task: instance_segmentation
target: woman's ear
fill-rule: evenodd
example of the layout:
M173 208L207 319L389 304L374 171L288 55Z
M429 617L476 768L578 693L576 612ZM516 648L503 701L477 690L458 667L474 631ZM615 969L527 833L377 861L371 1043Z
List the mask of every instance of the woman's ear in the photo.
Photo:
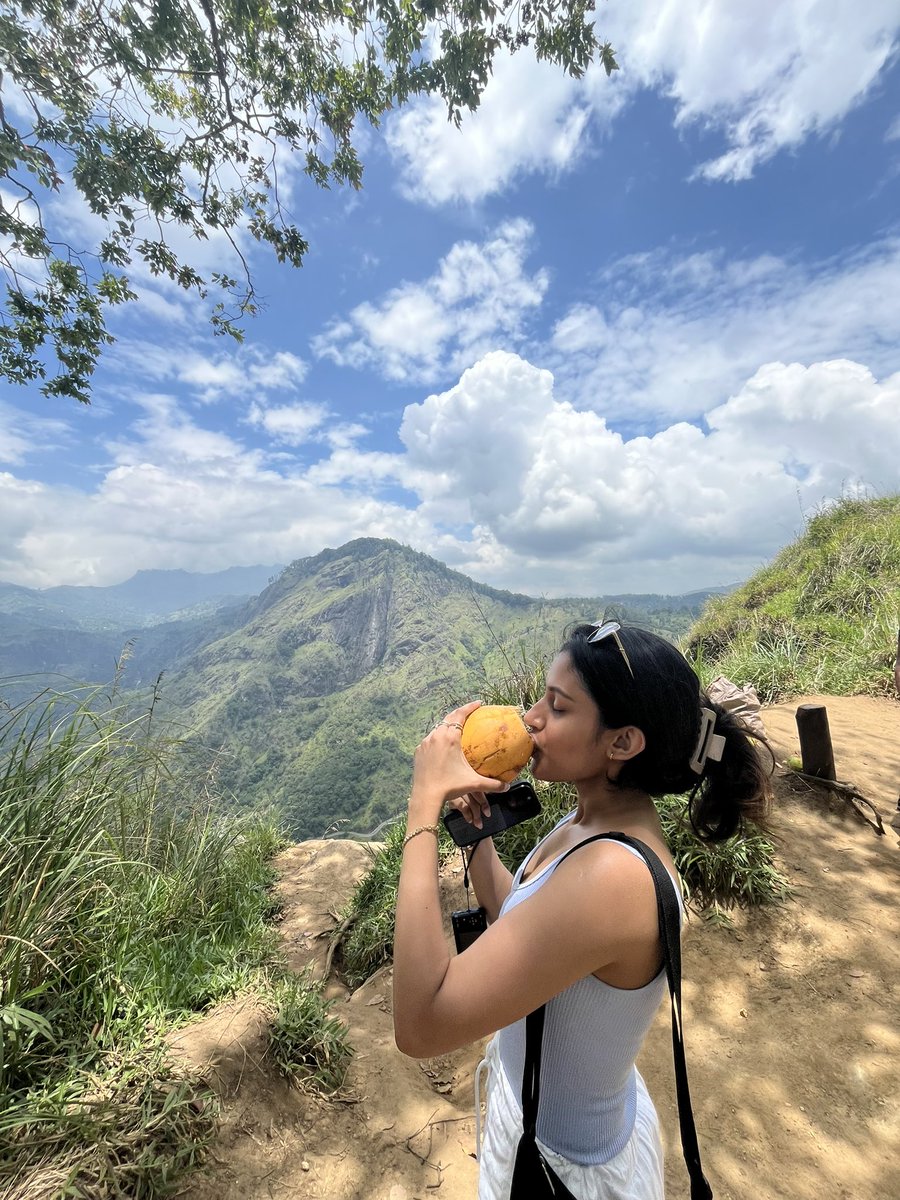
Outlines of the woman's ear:
M629 725L616 730L609 748L609 757L614 760L625 761L633 758L644 750L646 743L646 739L642 730L635 726Z

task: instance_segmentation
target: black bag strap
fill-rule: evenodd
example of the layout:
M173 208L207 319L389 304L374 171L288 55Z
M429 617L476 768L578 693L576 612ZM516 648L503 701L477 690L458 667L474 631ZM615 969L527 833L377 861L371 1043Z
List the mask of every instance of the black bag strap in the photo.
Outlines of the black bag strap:
M587 844L600 840L615 840L632 847L644 858L653 879L656 893L660 938L662 944L671 1005L673 1054L682 1149L690 1180L690 1200L712 1200L713 1192L703 1173L690 1095L684 1049L681 995L680 907L674 890L675 882L655 852L642 842L621 832L591 836L570 849L558 861L557 866L568 856ZM526 1017L526 1040L522 1090L523 1127L525 1136L533 1138L535 1134L539 1099L539 1081L545 1006L540 1007Z
M555 1200L577 1200L544 1158L536 1142L536 1125L539 1102L540 1068L545 1009L543 1005L526 1016L526 1047L522 1094L523 1130L516 1156L511 1192L512 1197L551 1197ZM523 1148L526 1152L523 1159Z
M545 1011L545 1004L526 1016L526 1048L522 1090L523 1133L531 1139L535 1136L540 1086L540 1070Z

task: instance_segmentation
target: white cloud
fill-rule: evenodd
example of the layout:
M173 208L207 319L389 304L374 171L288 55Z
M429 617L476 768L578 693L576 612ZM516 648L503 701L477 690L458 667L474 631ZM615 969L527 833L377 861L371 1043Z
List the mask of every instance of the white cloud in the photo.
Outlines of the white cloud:
M896 332L900 325L900 241L887 241L855 256L807 268L769 256L729 263L720 252L680 256L663 251L627 258L613 264L598 281L604 303L574 305L555 326L550 360L563 395L586 407L595 407L610 419L642 423L658 418L697 418L741 385L761 364L773 359L808 362L841 356L858 358L880 374L896 369Z
M498 61L478 112L465 118L461 131L450 125L436 100L417 100L387 124L387 142L398 164L405 193L431 204L477 200L503 189L524 172L556 173L571 166L590 149L591 138L643 87L672 98L676 126L695 124L722 137L725 149L697 170L709 179L737 180L749 177L759 165L783 149L798 146L809 137L837 128L844 117L865 99L898 48L900 21L896 0L762 0L633 0L598 11L598 31L616 47L622 71L610 81L594 67L581 82L571 81L525 52Z
M0 579L32 586L47 586L61 582L107 584L118 582L142 568L165 567L208 572L236 564L287 561L358 536L385 536L425 546L430 534L421 516L360 486L331 487L290 469L277 472L261 452L248 449L237 440L197 424L167 395L137 396L144 413L128 435L108 447L114 461L93 491L65 488L0 473Z
M70 425L62 419L42 417L16 408L0 400L0 463L20 464L30 457L39 455L66 443L70 434Z
M329 412L324 405L312 403L303 403L265 408L255 402L251 407L248 417L250 425L262 427L277 440L296 446L305 443L322 424Z
M523 268L534 232L529 222L520 219L504 222L483 243L459 242L442 258L434 275L420 283L406 282L389 292L380 302L359 304L346 319L338 319L312 341L314 353L343 366L374 366L391 380L431 382L458 371L488 349L499 344L513 346L521 342L525 317L540 305L550 279L543 269L529 276Z
M386 124L386 139L392 155L401 166L401 188L411 198L435 205L453 201L472 202L505 189L518 175L534 171L555 176L571 167L585 148L585 130L590 118L602 112L608 120L623 102L622 90L591 72L588 81L574 81L553 64L537 62L529 52L499 57L479 109L464 116L461 130L448 121L445 102L435 97L412 102Z
M864 98L897 49L900 15L895 0L869 0L864 6L847 0L757 0L752 6L737 0L711 5L700 0L656 0L655 20L642 23L634 47L635 65L646 82L657 80L675 101L678 123L698 122L722 130L728 150L699 169L708 179L747 179L758 166L780 150L800 145L807 137L835 128Z
M15 411L0 403L0 463L17 464L22 462L33 447L31 440L23 436L22 430L16 417Z
M111 368L123 373L138 371L143 377L159 382L176 382L184 384L205 404L227 397L235 397L253 401L271 392L294 392L307 377L307 364L293 353L284 351L271 352L258 345L243 345L229 352L221 352L215 356L202 353L189 344L161 345L132 338L122 338L107 353L107 362Z
M708 413L709 432L680 421L649 437L622 438L596 413L579 410L554 396L552 377L512 354L487 355L450 390L407 409L401 432L426 516L439 527L472 528L473 551L463 568L504 585L558 594L637 589L680 591L707 582L728 582L748 574L793 535L798 498L807 509L857 483L885 491L896 489L900 456L900 374L878 383L865 367L844 360L806 366L771 363L763 367L731 398Z

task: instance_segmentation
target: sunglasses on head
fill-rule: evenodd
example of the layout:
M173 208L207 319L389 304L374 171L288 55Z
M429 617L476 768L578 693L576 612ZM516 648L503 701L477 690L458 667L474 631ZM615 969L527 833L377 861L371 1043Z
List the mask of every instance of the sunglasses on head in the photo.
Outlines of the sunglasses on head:
M599 642L608 637L612 637L616 644L633 679L634 673L627 654L619 634L621 627L617 621L611 620L610 621L589 623L594 627L595 632L586 639L589 644Z

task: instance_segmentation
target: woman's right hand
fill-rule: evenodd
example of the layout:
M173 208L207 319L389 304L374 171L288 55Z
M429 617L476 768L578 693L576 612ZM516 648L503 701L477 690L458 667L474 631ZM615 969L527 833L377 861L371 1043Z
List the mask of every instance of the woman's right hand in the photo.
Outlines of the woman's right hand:
M483 827L483 819L491 814L489 797L483 792L471 792L448 801L448 807L460 811L467 822L479 829Z

